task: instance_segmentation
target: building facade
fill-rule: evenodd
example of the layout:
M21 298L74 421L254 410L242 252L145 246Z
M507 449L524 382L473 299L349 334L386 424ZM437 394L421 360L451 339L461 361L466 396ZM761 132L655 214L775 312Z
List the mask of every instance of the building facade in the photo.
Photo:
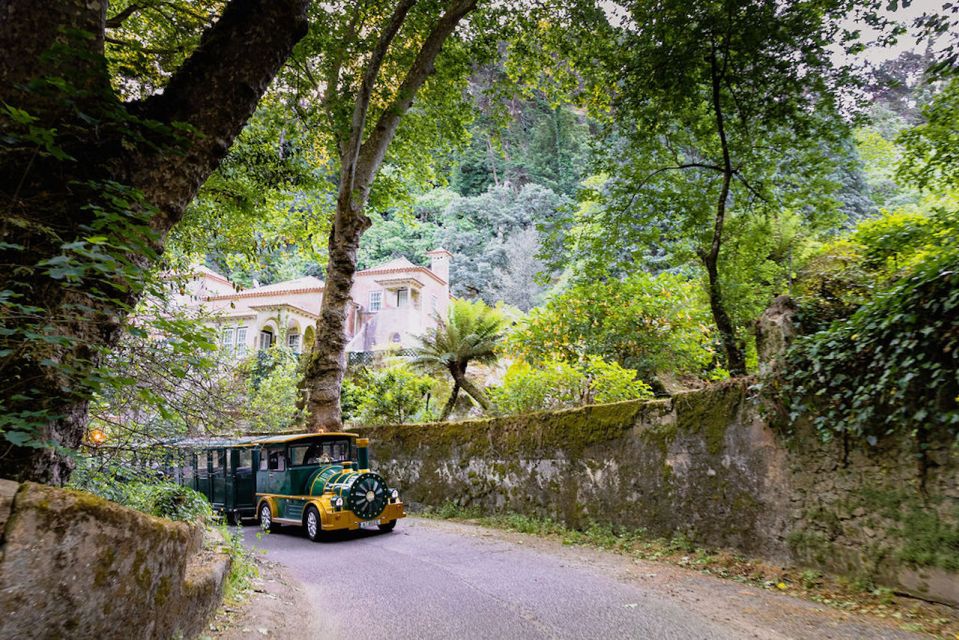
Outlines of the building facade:
M247 289L238 288L225 277L206 267L197 267L174 302L181 307L199 310L211 316L217 324L222 346L240 355L258 349L266 349L282 339L297 353L311 348L314 339L324 291L324 281L311 276ZM356 273L351 293L352 301L347 313L348 353L366 353L414 347L416 338L437 324L436 318L446 318L450 299L449 274L451 254L442 248L428 252L431 262L429 268L416 265L405 258L398 258Z

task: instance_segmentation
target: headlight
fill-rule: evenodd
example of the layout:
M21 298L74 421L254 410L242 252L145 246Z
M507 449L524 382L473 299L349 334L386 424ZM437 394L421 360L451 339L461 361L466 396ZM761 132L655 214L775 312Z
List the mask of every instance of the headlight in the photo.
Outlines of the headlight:
M398 490L396 489L392 489L390 494L393 501L398 500L399 496Z
M344 503L343 498L341 497L335 497L332 501L334 507L338 508L342 508Z

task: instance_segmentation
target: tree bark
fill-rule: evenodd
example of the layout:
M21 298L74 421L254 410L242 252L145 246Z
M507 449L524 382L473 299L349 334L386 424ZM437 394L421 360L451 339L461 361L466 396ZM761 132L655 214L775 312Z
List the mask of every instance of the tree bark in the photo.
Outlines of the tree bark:
M404 0L397 5L380 30L380 35L364 71L354 104L350 135L342 146L340 155L341 167L337 207L330 235L327 275L316 338L305 373L310 429L317 432L337 430L342 426L340 396L346 365L346 318L360 238L371 222L364 212L370 188L403 116L409 109L418 91L434 71L434 64L443 44L452 34L462 18L475 8L477 0L452 0L423 42L392 103L386 106L365 141L363 141L370 98L382 63L415 0Z
M444 406L439 421L446 421L454 408L456 400L457 400L460 388L459 383L455 381L449 398Z
M702 256L707 272L710 307L724 350L729 373L734 376L745 375L746 371L744 350L736 336L735 328L726 309L719 276L718 263L722 240L722 235L731 182L734 174L725 127L724 117L721 99L721 72L714 47L711 55L712 99L715 117L723 155L722 176L722 184L716 210L713 232L710 247Z
M454 381L482 407L484 411L488 411L492 409L492 404L482 391L467 378L465 374L465 366L459 370L451 371Z
M30 115L34 127L53 132L57 155L2 115L4 129L23 134L0 151L0 264L0 290L7 293L0 310L0 373L5 383L0 391L0 424L9 440L0 445L0 461L6 477L60 484L67 480L74 464L69 453L80 446L87 426L87 405L97 386L96 371L104 354L116 344L122 323L143 292L147 274L163 250L167 234L228 149L297 41L306 33L306 0L232 0L161 94L137 102L121 103L111 88L103 52L107 1L73 0L49 4L25 0L0 0L0 99ZM78 260L77 247L91 250L90 236L102 238L92 248L108 247L102 263L89 259L80 273L64 275L52 266ZM16 446L25 434L43 447Z

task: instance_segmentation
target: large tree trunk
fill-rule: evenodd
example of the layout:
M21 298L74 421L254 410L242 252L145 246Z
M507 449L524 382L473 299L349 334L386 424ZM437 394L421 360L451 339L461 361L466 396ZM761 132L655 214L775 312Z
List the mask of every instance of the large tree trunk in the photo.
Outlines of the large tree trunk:
M346 319L360 238L371 223L364 210L372 184L403 117L410 108L417 93L435 69L434 64L445 41L451 36L459 22L476 7L477 0L451 0L423 42L394 99L382 112L364 142L369 104L382 63L415 0L400 0L380 29L380 33L363 73L355 98L349 137L340 144L340 181L336 214L330 236L327 275L317 335L305 373L308 410L313 431L329 431L341 428L340 394L346 366Z
M12 117L0 116L7 139L0 155L0 201L3 207L0 231L0 323L0 370L4 383L0 391L0 423L7 441L0 445L2 476L58 484L66 481L74 463L69 454L81 444L86 428L88 402L100 383L97 369L103 356L116 343L122 323L143 292L147 274L162 252L167 234L228 149L298 39L306 33L306 0L233 0L162 93L137 102L121 103L110 86L103 50L107 1L69 0L47 4L31 0L0 0L0 98L33 118L29 125L54 135L49 145Z
M310 424L314 430L336 430L341 423L340 397L343 377L346 367L346 319L351 299L351 291L357 260L357 252L362 234L370 224L369 218L353 208L349 195L340 198L328 245L329 259L320 319L317 323L317 331L313 349L305 370L307 394L306 402Z
M715 118L723 155L722 185L717 205L713 232L709 250L705 252L702 257L707 273L709 285L708 289L711 312L720 335L721 342L726 356L726 362L729 373L734 376L745 375L746 371L744 349L737 338L734 325L727 311L722 293L718 267L726 209L729 197L731 181L734 174L725 127L721 96L721 84L723 71L720 67L714 46L711 58L712 86L712 98Z

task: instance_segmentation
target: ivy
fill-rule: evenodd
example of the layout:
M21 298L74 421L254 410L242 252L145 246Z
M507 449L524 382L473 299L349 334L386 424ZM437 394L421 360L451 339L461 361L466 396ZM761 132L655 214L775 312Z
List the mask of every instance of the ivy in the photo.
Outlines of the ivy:
M945 429L959 441L959 258L959 248L954 245L916 267L913 272L862 306L847 319L834 321L827 329L798 339L788 353L780 391L792 424L805 414L814 413L814 426L825 441L842 434L862 438L874 446L885 435L906 432L918 437L922 448L923 435L935 429Z

